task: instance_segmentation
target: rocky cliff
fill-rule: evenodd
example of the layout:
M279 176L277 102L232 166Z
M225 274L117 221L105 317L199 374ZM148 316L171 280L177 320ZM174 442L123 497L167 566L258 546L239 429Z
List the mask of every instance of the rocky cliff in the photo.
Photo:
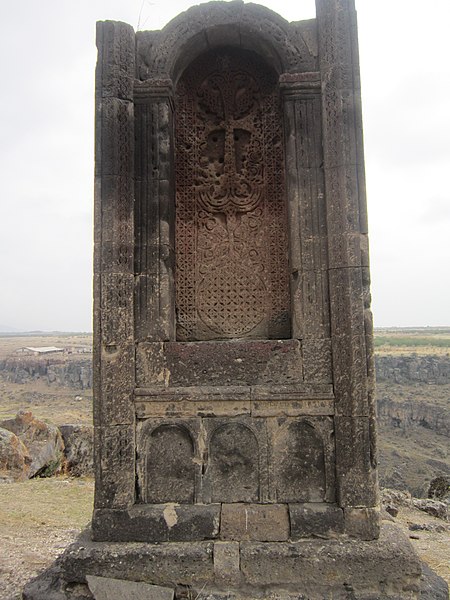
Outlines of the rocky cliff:
M433 404L432 399L426 396L422 399L418 398L414 395L403 399L391 396L388 389L384 387L383 392L379 387L378 394L378 419L380 423L403 429L404 430L416 425L426 428L440 435L450 437L450 401L447 408Z
M10 357L0 361L0 373L5 380L15 383L27 383L39 380L43 381L49 385L54 385L76 389L83 390L92 388L92 362L90 357L77 359L69 358L27 357Z
M378 382L389 382L401 384L421 383L426 384L435 384L439 385L450 384L450 356L436 356L400 355L396 356L390 355L378 355L376 358L376 373Z

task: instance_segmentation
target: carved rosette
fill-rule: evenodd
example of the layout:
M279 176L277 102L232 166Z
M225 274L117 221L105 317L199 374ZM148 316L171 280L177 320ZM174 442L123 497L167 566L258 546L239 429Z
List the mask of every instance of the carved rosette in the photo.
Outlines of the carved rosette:
M290 298L289 294L282 131L275 76L254 54L224 49L203 56L191 65L178 84L176 100L176 242L177 338L181 340L199 340L241 337L269 338L286 337L290 334Z

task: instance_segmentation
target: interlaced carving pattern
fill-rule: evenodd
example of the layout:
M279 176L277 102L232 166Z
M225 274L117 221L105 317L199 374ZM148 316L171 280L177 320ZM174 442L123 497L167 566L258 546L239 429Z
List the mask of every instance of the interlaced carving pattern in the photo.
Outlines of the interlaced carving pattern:
M281 119L275 77L252 53L223 49L197 59L184 74L177 88L176 103L176 251L177 337L182 340L246 337L289 337L289 306L287 244Z

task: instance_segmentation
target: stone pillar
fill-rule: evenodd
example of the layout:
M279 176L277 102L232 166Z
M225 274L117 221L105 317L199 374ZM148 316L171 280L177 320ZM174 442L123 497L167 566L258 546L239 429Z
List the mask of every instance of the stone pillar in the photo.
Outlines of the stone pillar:
M135 217L136 249L135 263L136 281L135 299L136 319L136 341L174 341L175 334L174 247L174 197L173 100L172 83L170 79L149 79L144 82L136 82L135 89L136 158L135 163L136 196Z
M97 32L98 61L96 75L96 130L94 293L94 392L96 400L94 406L96 482L95 508L123 508L134 504L134 411L133 407L134 375L133 295L134 281L134 126L133 87L135 64L134 30L129 25L108 21L98 23Z
M378 503L375 454L372 331L370 309L366 200L365 196L361 104L356 23L356 14L353 0L316 0L321 78L325 181L327 216L333 374L336 402L336 456L338 501L348 515L348 528L358 535L376 537L378 528L375 508Z
M328 259L321 120L320 73L316 72L286 73L280 76L280 84L284 105L284 125L286 144L286 177L290 234L291 294L292 304L292 337L302 339L305 381L332 383L328 273Z

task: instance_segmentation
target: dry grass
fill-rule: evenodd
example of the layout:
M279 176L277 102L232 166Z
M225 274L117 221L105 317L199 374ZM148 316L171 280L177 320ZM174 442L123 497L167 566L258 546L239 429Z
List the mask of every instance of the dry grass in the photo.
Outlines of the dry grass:
M70 423L75 424L92 424L92 390L78 390L47 385L44 381L35 381L21 384L17 384L6 381L0 377L0 421L14 417L19 410L30 410L39 419L58 425Z
M88 524L92 514L93 498L93 480L89 478L72 479L61 477L55 477L46 479L34 479L19 483L0 485L0 527L13 527L40 528L44 526L59 528L73 528L80 529Z
M421 511L410 509L402 506L395 521L409 538L414 548L421 559L425 562L450 585L450 532L447 524L446 530L439 532L434 530L430 531L423 530L411 532L408 525L415 524L437 526L445 527L446 523Z
M50 565L76 537L89 522L92 514L93 498L93 481L89 479L52 478L32 480L21 483L1 485L0 491L0 600L20 600L22 589L26 582Z

